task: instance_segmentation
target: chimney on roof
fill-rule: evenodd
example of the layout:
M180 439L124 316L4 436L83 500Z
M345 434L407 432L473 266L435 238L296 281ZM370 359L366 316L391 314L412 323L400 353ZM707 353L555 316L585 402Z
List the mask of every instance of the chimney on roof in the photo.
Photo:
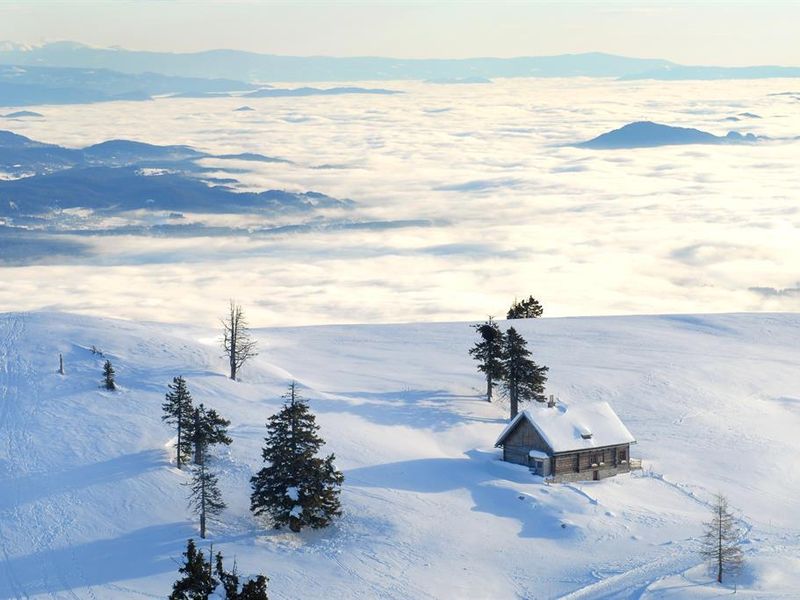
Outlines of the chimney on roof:
M556 404L555 400L553 395L551 394L549 397L549 399L547 405L550 408L554 408Z

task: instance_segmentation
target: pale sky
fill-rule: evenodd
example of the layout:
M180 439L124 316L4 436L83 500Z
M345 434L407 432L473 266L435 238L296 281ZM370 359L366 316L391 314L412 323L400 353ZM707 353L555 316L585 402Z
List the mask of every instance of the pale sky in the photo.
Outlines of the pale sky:
M538 55L598 51L634 56L663 58L686 64L742 65L763 64L800 65L800 44L797 40L800 17L800 0L658 2L652 1L467 2L463 1L407 2L216 0L0 0L0 39L37 45L45 41L72 40L98 46L120 46L133 49L186 52L216 48L228 48L287 55L383 56L417 58Z

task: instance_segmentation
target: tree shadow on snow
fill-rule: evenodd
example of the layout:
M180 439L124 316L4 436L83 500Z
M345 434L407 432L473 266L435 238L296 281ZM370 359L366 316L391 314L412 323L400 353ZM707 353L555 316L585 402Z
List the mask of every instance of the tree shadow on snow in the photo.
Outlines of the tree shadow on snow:
M166 454L162 451L154 449L120 456L105 461L83 465L53 472L38 472L15 478L11 477L0 477L0 488L3 492L0 496L0 511L7 510L48 497L54 494L62 494L92 486L113 483L136 477L140 474L169 466Z
M458 402L471 403L480 401L481 396L455 395L443 390L405 390L388 392L366 392L362 391L340 392L336 394L353 400L328 398L312 401L312 410L322 413L350 413L380 425L399 425L419 429L442 431L470 422L505 423L503 418L484 418L471 415L467 409L459 410Z
M133 531L115 538L100 540L63 548L48 549L25 556L10 558L3 563L4 576L0 577L0 600L37 595L56 595L60 592L83 587L101 585L117 581L146 577L173 571L177 574L177 569L188 537L198 537L193 528L183 521L148 527Z
M471 450L462 458L435 458L404 461L354 469L345 472L345 480L350 487L383 488L426 494L435 494L462 489L470 493L474 504L473 511L517 520L521 527L518 535L523 538L536 538L561 539L574 537L575 533L572 528L562 529L560 513L551 506L540 503L527 495L523 495L511 488L498 484L504 482L530 484L536 481L525 468L504 468L494 453Z

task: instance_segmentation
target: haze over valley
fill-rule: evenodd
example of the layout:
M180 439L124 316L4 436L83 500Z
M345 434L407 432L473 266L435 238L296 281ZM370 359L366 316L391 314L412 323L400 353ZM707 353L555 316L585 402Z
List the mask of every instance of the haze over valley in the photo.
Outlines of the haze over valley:
M189 311L210 323L233 285L259 324L474 319L476 306L499 313L510 299L535 288L553 315L797 310L798 208L793 200L800 180L795 164L800 128L795 80L672 82L571 78L512 78L474 86L394 81L379 84L402 93L392 95L220 98L181 98L30 107L42 116L7 120L5 128L35 141L72 149L28 168L12 156L4 165L6 182L0 182L4 285L0 291L0 308L48 308L178 321ZM205 195L238 199L232 193L316 193L334 200L308 203L303 211L195 207L155 201L157 189L178 182L189 190L200 180L226 189ZM641 148L582 148L582 143L639 120L696 130L725 139L729 131L759 139L742 144L685 143ZM115 158L109 139L188 147L192 156ZM68 197L43 205L35 223L19 212L20 204L51 186L61 186ZM96 193L82 202L70 188L80 167L87 167ZM105 158L76 159L76 150L100 143ZM134 179L96 168L128 166ZM358 87L378 87L374 82L357 82ZM58 288L38 285L44 277Z

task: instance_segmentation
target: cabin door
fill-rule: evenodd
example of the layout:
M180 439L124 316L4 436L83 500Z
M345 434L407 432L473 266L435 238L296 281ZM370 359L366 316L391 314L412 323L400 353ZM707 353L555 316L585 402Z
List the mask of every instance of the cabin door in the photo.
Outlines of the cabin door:
M597 481L598 479L599 481L599 471L595 470L594 472L593 470L593 480Z

